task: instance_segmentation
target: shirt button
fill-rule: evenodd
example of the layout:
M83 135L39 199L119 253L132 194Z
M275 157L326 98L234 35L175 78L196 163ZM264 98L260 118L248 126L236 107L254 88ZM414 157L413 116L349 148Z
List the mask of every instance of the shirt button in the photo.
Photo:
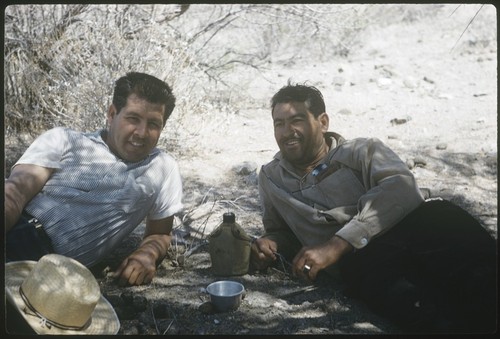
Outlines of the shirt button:
M366 238L361 238L360 242L362 243L360 244L364 246L367 245L368 241Z

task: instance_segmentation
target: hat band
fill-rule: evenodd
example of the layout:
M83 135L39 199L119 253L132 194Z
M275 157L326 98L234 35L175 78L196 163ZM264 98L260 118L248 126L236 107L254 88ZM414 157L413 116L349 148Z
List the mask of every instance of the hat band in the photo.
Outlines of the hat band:
M63 330L75 330L79 331L87 327L91 320L91 317L82 327L74 326L70 326L64 325L46 318L41 314L33 307L24 293L20 285L19 291L22 298L28 309L36 316L40 318L40 322L42 327L46 326L46 327L50 329L52 325ZM27 314L29 314L27 309L25 307L24 312Z

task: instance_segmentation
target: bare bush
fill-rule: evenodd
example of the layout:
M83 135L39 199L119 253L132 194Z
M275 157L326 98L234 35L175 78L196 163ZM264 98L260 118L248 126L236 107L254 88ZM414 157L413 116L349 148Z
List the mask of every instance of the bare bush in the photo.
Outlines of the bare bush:
M369 7L357 5L253 4L139 5L12 5L5 9L5 131L7 136L31 132L35 135L46 129L56 126L69 126L83 130L92 130L105 126L105 112L108 107L114 81L128 71L140 71L153 74L171 84L178 99L177 107L162 137L170 140L171 146L189 146L196 142L200 129L217 129L224 124L225 118L247 102L246 85L272 63L293 63L300 59L316 58L323 59L346 56L356 43L357 34L364 29L370 20Z

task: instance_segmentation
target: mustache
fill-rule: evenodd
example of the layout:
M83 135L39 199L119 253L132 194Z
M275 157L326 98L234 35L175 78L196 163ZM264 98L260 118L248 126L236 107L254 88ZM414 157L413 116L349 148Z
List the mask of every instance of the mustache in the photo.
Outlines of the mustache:
M299 134L295 133L291 136L284 137L279 140L283 143L285 143L292 140L300 140L298 141L302 140L302 138Z

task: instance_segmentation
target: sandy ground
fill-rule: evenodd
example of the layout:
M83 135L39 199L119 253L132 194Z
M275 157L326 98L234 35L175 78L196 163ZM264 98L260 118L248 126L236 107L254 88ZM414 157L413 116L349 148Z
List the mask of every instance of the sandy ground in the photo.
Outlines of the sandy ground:
M430 189L431 195L447 198L466 208L483 223L493 236L497 238L497 73L496 14L493 6L483 7L467 31L460 37L479 6L462 7L451 15L457 5L446 5L434 16L375 27L363 33L358 46L349 56L325 63L302 59L288 65L272 64L262 77L256 77L249 85L248 94L257 105L243 107L225 119L216 129L199 135L199 149L188 156L178 158L184 182L186 211L176 219L176 239L168 258L164 260L153 283L147 286L119 288L105 274L139 241L142 227L137 230L110 259L94 270L104 294L115 307L121 320L120 334L364 334L399 333L399 329L371 312L361 303L343 294L342 282L321 276L314 289L299 292L308 285L277 270L235 277L216 277L211 272L206 235L218 225L225 211L234 211L238 221L249 234L257 236L261 233L260 214L256 176L261 165L271 160L278 149L274 140L269 105L270 97L290 79L295 82L307 82L319 88L324 94L330 119L330 128L347 138L378 137L394 149L413 171L421 187ZM226 313L203 312L200 306L209 299L203 289L210 283L225 278L242 282L248 291L238 311Z

